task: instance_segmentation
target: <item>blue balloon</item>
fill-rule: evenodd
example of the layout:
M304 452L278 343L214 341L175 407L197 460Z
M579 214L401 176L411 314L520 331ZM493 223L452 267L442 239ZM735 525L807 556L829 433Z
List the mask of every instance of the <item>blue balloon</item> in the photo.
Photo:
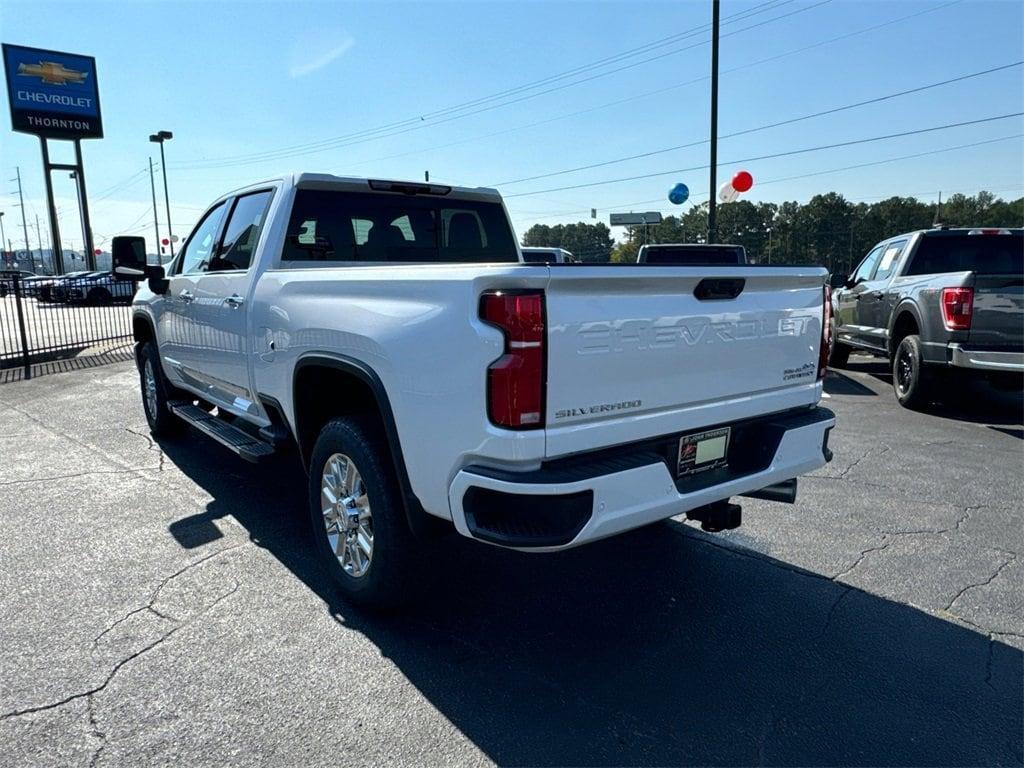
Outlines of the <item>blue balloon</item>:
M685 203L689 196L689 189L684 183L679 183L673 186L669 192L668 198L671 203L678 205Z

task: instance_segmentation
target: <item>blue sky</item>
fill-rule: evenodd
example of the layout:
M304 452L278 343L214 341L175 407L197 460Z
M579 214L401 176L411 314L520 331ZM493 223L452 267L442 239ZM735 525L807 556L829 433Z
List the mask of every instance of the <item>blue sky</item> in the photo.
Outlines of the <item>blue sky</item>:
M5 42L95 55L107 137L83 145L96 240L131 231L153 238L147 158L155 147L146 138L158 128L174 131L167 158L175 232L182 236L212 198L234 187L292 170L420 180L428 168L434 181L500 187L520 236L530 224L588 220L591 206L603 221L613 210L673 210L666 192L677 180L688 184L693 200L707 199L706 169L571 190L520 194L707 164L707 144L514 185L505 182L707 139L709 51L709 2L331 3L213 2L55 3L7 1L0 11L0 37ZM719 132L724 135L1024 60L1024 5L1014 0L886 0L723 0ZM744 167L756 178L749 200L802 200L831 189L859 201L899 194L934 200L936 194L991 189L1006 197L1024 194L1021 117L850 147L737 164L733 160L1024 111L1024 68L1018 67L868 106L719 141L720 179ZM0 130L0 205L8 238L21 248L20 216L9 180L20 165L30 223L37 212L46 229L39 141L10 131L5 105ZM71 182L55 174L64 240L79 248L81 238ZM431 114L578 68L580 74L441 115ZM824 175L821 171L997 139L980 146ZM610 64L587 65L692 29L691 35ZM298 146L303 154L247 157ZM68 148L52 145L57 159L69 159ZM313 154L300 147L318 142L328 144ZM398 123L389 131L362 132Z

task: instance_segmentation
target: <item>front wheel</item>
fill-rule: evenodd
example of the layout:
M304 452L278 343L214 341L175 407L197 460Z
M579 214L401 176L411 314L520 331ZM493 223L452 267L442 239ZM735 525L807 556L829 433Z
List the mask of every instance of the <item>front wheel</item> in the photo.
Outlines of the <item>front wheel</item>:
M924 365L919 335L908 335L902 339L893 358L893 384L896 396L902 406L913 409L920 409L928 403L932 383Z
M156 437L168 437L181 431L183 424L168 408L169 394L175 390L164 377L155 341L148 341L142 345L139 354L140 382L144 411L151 433Z
M353 418L339 418L326 423L317 439L310 462L309 509L317 549L325 566L346 597L363 607L374 610L387 610L399 606L406 596L413 564L414 543L406 518L396 477L385 445L379 434L368 422Z

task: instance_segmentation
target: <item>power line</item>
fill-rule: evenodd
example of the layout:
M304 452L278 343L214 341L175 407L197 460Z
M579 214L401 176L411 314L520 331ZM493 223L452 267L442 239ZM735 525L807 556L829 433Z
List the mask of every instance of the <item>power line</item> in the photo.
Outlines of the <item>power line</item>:
M610 56L531 82L441 109L370 128L314 142L305 142L276 149L227 157L221 160L240 160L274 154L318 147L327 148L335 142L357 138L414 124L458 111L463 111L471 107L506 96L543 86L549 83L572 76L582 71L643 53L650 48L668 44L708 29L708 24L702 24L680 33ZM770 0L746 11L735 14L727 18L735 20L739 17L748 17L793 1L794 0Z
M1015 67L1020 66L1024 60L925 85L797 117L771 123L719 136L720 140L740 136L787 125L860 107L879 103L896 98L963 81ZM709 143L707 138L702 140L646 152L563 170L487 185L498 187L558 176L653 156Z
M356 134L280 149L206 161L186 161L175 166L184 169L210 169L245 165L289 158L364 143L450 122L575 86L698 47L706 45L708 40L670 51L636 62L534 93L482 107L465 113L426 121L426 117L416 118L411 125L384 133L360 137ZM788 13L747 26L722 35L723 38L754 29L797 14L806 12L831 2L833 0L820 0L817 3L797 9Z
M718 165L740 164L851 146L904 137L954 128L974 125L1022 116L1024 111L995 116L879 136L763 155L720 162ZM607 185L629 181L640 180L675 174L707 169L708 164L692 167L599 181L513 194L504 196L506 199Z
M640 100L708 80L710 76L704 75L696 78L590 107L497 131L436 145L346 164L346 168L414 155L516 132ZM729 74L770 63L786 57L797 55L817 48L890 26L926 14L935 12L964 1L952 0L941 5L927 7L919 11L803 46L727 69L722 70L721 74Z
M804 179L812 177L882 165L895 162L977 147L1024 137L1024 132L1006 136L927 151L845 166L762 181L758 181L758 187L770 184ZM603 206L602 210L615 212L632 208L633 206L664 203L665 197ZM558 218L575 214L590 213L591 207L538 217L542 219ZM691 193L691 200L707 197L707 192Z

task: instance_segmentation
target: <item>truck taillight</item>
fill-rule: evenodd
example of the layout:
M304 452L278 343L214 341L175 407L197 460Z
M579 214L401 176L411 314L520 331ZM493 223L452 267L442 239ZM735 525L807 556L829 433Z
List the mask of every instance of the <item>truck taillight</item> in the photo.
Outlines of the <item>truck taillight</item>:
M542 427L544 419L545 316L544 292L497 291L483 294L481 298L480 315L482 320L501 329L505 335L504 354L487 369L487 390L489 418L495 425L515 429L533 429Z
M943 320L946 329L951 331L964 330L969 330L971 326L973 307L973 288L957 287L959 288L943 288L941 295L941 308Z
M832 312L831 303L831 286L825 285L823 291L823 306L822 327L817 375L819 380L824 378L830 354L831 344L835 342L832 338L831 327L831 316Z

